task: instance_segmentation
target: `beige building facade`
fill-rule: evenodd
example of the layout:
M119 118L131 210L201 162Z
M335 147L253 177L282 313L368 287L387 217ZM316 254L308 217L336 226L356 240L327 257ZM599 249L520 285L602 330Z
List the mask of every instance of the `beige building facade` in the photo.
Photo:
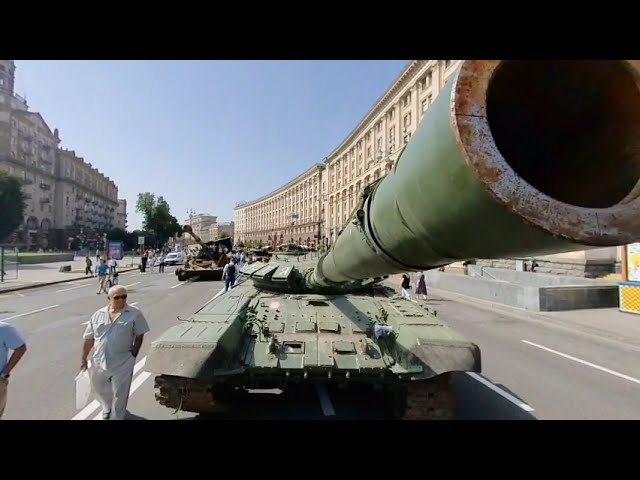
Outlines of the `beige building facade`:
M236 233L240 241L274 245L290 241L310 245L331 244L348 220L350 213L355 207L358 196L366 185L385 175L393 166L403 145L407 143L426 111L458 64L459 60L417 60L409 63L396 80L346 138L323 161L276 191L250 202L240 202L235 209ZM303 212L299 217L295 216L297 212Z
M85 162L83 158L77 157L74 151L66 150L57 150L58 180L56 189L57 205L57 211L56 224L62 228L76 226L95 230L106 231L116 227L116 211L118 207L118 190L114 181L104 175L89 163Z
M233 237L234 233L234 222L217 222L217 216L204 213L202 214L192 215L185 221L185 225L190 225L197 236L205 243L211 241L226 237ZM196 243L194 239L191 235L187 234L182 236L182 241L178 242L185 245L191 245Z
M217 216L203 213L203 214L192 215L189 219L185 221L185 225L190 225L195 235L196 235L205 243L211 240L211 229L217 222ZM187 245L196 243L192 236L186 233L183 237L183 243Z
M216 240L222 238L231 237L232 241L234 237L234 222L232 221L230 222L217 222L209 227L209 234L210 240Z
M116 210L115 228L119 228L126 231L127 225L127 203L126 199L118 199L118 206Z
M278 246L283 243L292 242L314 245L322 238L323 196L325 191L323 187L323 173L326 169L326 164L317 164L312 167L279 189L254 201L248 202L240 202L235 209L235 239L236 243Z
M71 239L90 238L94 233L97 239L100 233L111 230L115 225L115 211L118 207L118 190L116 184L83 159L76 156L74 151L59 149L60 139L57 129L52 130L40 114L29 110L26 100L14 92L16 66L12 60L0 60L0 169L22 180L26 201L26 208L23 223L14 234L11 242L25 248L69 248Z

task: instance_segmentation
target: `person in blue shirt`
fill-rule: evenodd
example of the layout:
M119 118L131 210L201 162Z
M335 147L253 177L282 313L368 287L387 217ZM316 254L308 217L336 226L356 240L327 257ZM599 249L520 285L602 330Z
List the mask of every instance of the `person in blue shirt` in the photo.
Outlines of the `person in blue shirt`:
M103 291L107 294L106 281L108 277L109 268L104 259L101 259L100 263L96 267L96 272L100 288L97 294L99 294Z
M26 352L26 343L15 327L8 323L0 321L0 419L2 418L6 406L8 393L8 387L10 374L13 369L18 363ZM8 355L9 350L13 351L11 356Z

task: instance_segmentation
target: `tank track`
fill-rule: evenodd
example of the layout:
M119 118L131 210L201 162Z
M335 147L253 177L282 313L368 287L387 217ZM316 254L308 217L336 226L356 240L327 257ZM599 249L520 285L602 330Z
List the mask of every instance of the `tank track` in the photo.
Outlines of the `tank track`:
M160 375L155 378L155 386L156 390L155 397L160 405L180 411L208 414L225 412L229 409L225 403L215 398L214 392L211 385L196 380L179 377L167 376Z
M450 374L444 374L430 381L410 383L407 387L406 400L406 405L404 413L400 418L404 420L453 420L455 416L456 406L456 398L452 383Z
M402 420L450 420L454 419L456 407L456 398L449 373L429 381L411 383L407 385L405 394L395 400L402 403L401 412L395 416ZM229 409L223 390L216 394L210 384L187 378L160 375L155 378L156 398L159 404L175 410L203 414L227 413Z

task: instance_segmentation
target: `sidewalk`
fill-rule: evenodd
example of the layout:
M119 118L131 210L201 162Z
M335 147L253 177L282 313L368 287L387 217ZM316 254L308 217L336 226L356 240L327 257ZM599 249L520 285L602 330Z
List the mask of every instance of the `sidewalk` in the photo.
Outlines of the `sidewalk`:
M4 282L0 282L0 293L8 292L27 289L53 284L69 282L89 278L93 278L89 275L85 275L85 257L75 257L74 261L70 262L58 262L27 265L18 265L17 278L15 268L6 268L5 273ZM139 259L135 258L133 260L134 265L131 267L132 257L126 257L118 263L118 272L124 272L138 269ZM71 265L71 272L59 272L59 267ZM92 259L93 264L91 268L95 273L95 258Z
M431 288L427 284L427 306L431 298L441 298L451 301L463 303L505 314L537 320L542 320L596 335L633 344L640 346L640 315L622 312L615 308L607 308L561 311L557 312L534 312L467 296L452 292ZM401 275L392 275L383 283L399 292L400 290ZM410 274L412 288L410 292L412 299L421 302L425 301L416 298L414 291L417 279L417 274Z

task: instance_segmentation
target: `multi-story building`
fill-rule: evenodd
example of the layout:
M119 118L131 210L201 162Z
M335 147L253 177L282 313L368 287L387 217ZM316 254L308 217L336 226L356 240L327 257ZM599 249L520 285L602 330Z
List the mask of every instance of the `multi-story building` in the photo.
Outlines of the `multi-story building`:
M57 209L56 224L61 228L79 228L100 231L108 231L116 226L116 211L118 207L118 191L114 181L102 174L89 163L85 162L83 158L77 157L74 151L58 149L57 152L58 180L56 188L56 203Z
M287 240L302 243L314 243L313 238L330 245L345 225L363 188L392 169L404 145L408 142L429 107L459 64L461 60L416 60L409 62L394 82L339 145L325 158L322 165L316 165L284 186L256 200L237 204L235 211L237 241L275 245ZM549 256L539 260L557 264L557 271L588 271L587 263L605 263L610 266L616 263L616 248Z
M325 164L317 164L312 167L279 189L251 202L240 202L235 209L235 242L268 245L276 246L283 243L290 242L313 245L317 244L322 234L321 230L323 209L322 203L323 195L326 190L326 185L323 179Z
M26 100L14 92L16 66L12 60L0 60L0 168L23 181L23 191L26 197L26 208L23 223L13 235L11 242L29 248L68 247L70 239L87 238L112 229L115 224L115 210L118 205L117 188L114 182L82 159L77 157L74 152L58 148L60 139L57 128L52 131L39 113L29 111Z
M127 223L127 203L126 199L118 199L118 206L116 210L116 214L115 227L126 231Z

